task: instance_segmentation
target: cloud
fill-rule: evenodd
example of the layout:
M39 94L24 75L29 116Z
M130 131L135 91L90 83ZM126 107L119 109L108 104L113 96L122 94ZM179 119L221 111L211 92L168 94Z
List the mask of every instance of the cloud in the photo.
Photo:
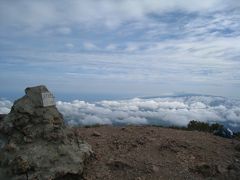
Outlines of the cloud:
M190 120L198 120L206 122L216 122L225 124L231 128L240 129L240 101L235 101L220 97L202 96L186 96L184 97L175 97L155 98L145 99L137 98L128 100L116 101L102 101L91 104L83 101L74 101L70 103L66 103L59 101L57 105L59 109L64 115L67 121L71 124L82 124L82 125L99 123L100 124L156 124L175 125L186 126Z
M197 12L205 12L221 10L227 8L239 7L239 3L232 0L227 3L223 0L184 0L180 4L178 0L140 0L142 1L134 0L125 0L119 1L105 0L101 1L89 0L74 1L70 2L66 0L62 0L61 2L42 0L43 1L31 0L24 0L20 2L3 0L1 3L0 14L0 21L9 25L13 24L16 25L21 24L25 26L37 28L56 25L63 25L75 23L82 24L89 24L102 23L109 27L113 27L126 21L134 19L142 19L151 14L161 14L165 12L180 10L180 11Z
M216 122L221 123L229 127L240 130L240 101L227 99L222 97L202 96L183 96L181 97L173 97L151 98L147 99L137 98L127 100L113 101L102 101L94 103L90 103L76 100L71 102L66 102L58 101L57 104L58 109L63 113L66 121L70 124L77 125L100 124L146 124L171 125L186 126L190 120L197 120L211 123Z
M106 0L99 1L91 0L70 1L64 0L60 2L44 0L40 1L32 0L12 1L2 0L0 8L0 52L0 82L6 85L0 89L8 92L13 88L21 89L30 84L47 84L57 89L69 91L76 91L80 88L86 92L92 92L99 93L99 91L107 93L118 92L127 94L134 92L138 95L157 95L164 93L172 93L176 88L180 91L205 94L239 97L240 77L239 67L240 37L240 6L238 0L201 0L186 0L180 2L176 0L124 0L120 1Z
M117 49L117 45L113 44L110 44L106 46L106 50L109 51L113 51Z
M100 53L96 52L86 53L58 52L25 52L13 51L9 54L6 52L1 53L0 57L2 57L0 82L5 83L8 78L9 89L15 87L20 90L27 86L41 83L53 87L57 91L63 90L78 93L79 91L89 93L98 93L102 92L109 93L131 93L136 95L158 95L164 93L173 93L176 91L227 96L239 97L239 81L240 73L239 71L240 61L227 59L224 57L216 57L213 54L208 56L198 55L199 52L208 53L208 48L207 44L212 45L206 42L206 47L199 51L187 50L192 47L187 43L179 44L179 40L172 40L172 47L176 45L176 49L167 48L171 43L163 45L159 44L159 53L156 49L148 52L142 52L129 54L125 53ZM43 71L50 68L54 69L54 71ZM15 70L21 66L21 70ZM205 45L200 42L194 42L200 44ZM237 46L237 40L234 44ZM74 48L76 50L77 44Z
M74 48L74 44L70 43L66 43L65 45L66 47L72 49L70 48Z
M4 100L0 99L0 114L6 114L10 112L12 106L12 102L11 102L8 100Z
M174 97L144 98L136 98L127 100L109 101L106 100L93 103L89 103L84 101L76 100L69 102L57 101L57 107L64 116L66 122L71 125L82 125L105 124L119 125L136 124L145 124L164 125L171 126L169 125L186 126L190 120L197 120L211 123L215 122L223 124L235 130L240 130L240 100L233 100L221 97L205 96L178 96ZM4 100L0 100L0 113L8 113L12 105L11 101Z
M155 98L145 99L137 98L128 100L116 101L102 101L91 104L83 101L74 101L69 103L58 101L57 106L64 115L67 121L71 124L82 124L82 125L98 123L103 124L156 124L175 125L186 126L190 120L198 120L206 122L216 122L225 124L231 127L240 129L240 101L235 101L220 97L202 96L184 96L182 97L173 97Z
M84 44L83 42L83 47L87 50L95 50L99 48L94 44L90 42L85 42Z
M127 46L125 50L128 52L133 52L139 50L139 45L135 43L133 44L134 43L131 44L127 44Z
M71 28L67 27L61 27L57 29L57 32L64 35L68 35L72 32Z

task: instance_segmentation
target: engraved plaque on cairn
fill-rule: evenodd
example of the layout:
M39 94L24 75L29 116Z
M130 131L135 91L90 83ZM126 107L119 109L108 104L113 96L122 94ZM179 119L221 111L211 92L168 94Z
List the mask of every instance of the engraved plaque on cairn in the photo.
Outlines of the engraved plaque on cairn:
M43 107L54 106L55 104L55 102L53 94L49 92L44 92L43 94L42 92L42 97Z

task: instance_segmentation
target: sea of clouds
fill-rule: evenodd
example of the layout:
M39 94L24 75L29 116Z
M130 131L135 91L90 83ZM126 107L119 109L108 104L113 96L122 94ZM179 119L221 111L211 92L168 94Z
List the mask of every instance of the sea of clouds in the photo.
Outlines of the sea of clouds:
M197 120L210 123L217 122L222 124L235 130L240 130L240 100L233 100L222 97L206 96L180 96L176 97L166 97L144 98L138 98L123 100L116 100L100 101L92 103L76 100L69 102L57 101L57 107L64 116L66 122L70 125L82 125L105 124L119 125L136 124L143 124L162 125L169 126L173 125L180 126L186 126L190 120ZM0 100L0 113L9 113L12 104L9 100Z
M11 109L12 103L11 101L3 99L0 99L0 114L5 114L9 113Z

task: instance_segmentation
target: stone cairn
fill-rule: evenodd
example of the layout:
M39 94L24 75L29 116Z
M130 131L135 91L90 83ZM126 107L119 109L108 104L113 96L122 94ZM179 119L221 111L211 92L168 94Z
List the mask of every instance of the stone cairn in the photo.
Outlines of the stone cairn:
M57 109L52 95L45 86L37 86L35 87L25 88L25 95L21 98L15 101L10 113L0 122L0 139L2 143L0 151L0 179L29 180L53 180L71 176L80 177L83 172L84 163L92 154L91 146L79 139L78 135L71 129L67 127L64 123L63 117Z

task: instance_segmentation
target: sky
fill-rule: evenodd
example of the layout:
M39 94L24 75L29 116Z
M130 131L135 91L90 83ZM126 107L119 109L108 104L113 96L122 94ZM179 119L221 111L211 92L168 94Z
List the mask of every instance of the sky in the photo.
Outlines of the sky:
M15 94L20 94L28 86L44 84L61 99L75 99L86 96L94 98L121 97L153 96L186 93L207 94L235 98L240 98L240 0L186 0L182 1L174 0L84 0L10 0L0 0L0 96L10 98Z

